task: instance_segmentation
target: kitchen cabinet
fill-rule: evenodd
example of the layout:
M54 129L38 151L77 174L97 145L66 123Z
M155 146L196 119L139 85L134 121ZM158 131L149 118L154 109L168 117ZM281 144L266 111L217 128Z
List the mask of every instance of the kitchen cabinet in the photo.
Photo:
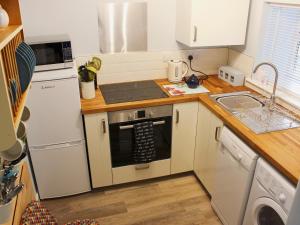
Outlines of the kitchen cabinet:
M170 175L170 159L166 159L164 160L160 160L149 163L149 167L145 166L146 167L138 167L135 165L131 165L113 168L113 184L118 184L125 183L142 180L165 176Z
M204 106L199 102L197 131L195 152L194 171L197 176L200 180L209 193L211 193L212 188L214 180L214 176L215 172L214 171L216 163L217 150L219 143L219 137L224 123Z
M228 0L224 1L216 0L177 0L176 21L176 40L188 46L193 47L221 46L234 45L243 45L245 41L247 26L250 0Z
M193 170L195 143L196 132L197 122L198 106L198 102L190 102L188 103L174 104L173 109L172 139L171 169L171 174L174 174Z
M112 185L112 171L110 149L108 119L107 113L97 113L99 114L84 115L85 123L87 143L90 169L92 182L92 187L95 188Z

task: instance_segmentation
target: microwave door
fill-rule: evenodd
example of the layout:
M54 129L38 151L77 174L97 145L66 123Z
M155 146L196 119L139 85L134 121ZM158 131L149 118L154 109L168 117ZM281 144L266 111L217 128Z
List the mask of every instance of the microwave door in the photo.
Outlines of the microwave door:
M51 64L64 63L62 48L61 43L48 43L44 44L39 44L31 45L37 59L37 65L44 65Z
M52 43L34 44L29 46L33 49L33 50L36 57L36 71L48 70L64 68L64 57L62 47L62 43L60 42L56 42L58 43Z

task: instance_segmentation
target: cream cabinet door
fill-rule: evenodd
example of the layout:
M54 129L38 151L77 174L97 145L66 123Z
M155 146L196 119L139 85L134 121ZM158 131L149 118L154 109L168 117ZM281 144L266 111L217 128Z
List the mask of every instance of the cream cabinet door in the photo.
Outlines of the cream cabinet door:
M191 47L225 46L232 45L243 45L245 41L248 19L250 0L228 0L224 1L216 0L177 0L176 25L176 40Z
M202 171L200 171L202 168L205 163L205 159L208 158L209 140L210 135L209 133L210 121L211 113L206 107L199 103L198 116L197 130L196 141L195 154L194 167L194 171L200 180L201 176L200 175ZM200 163L201 165L202 167L200 167Z
M199 103L198 119L197 132L195 153L194 170L195 173L210 194L211 192L214 180L215 168L216 162L217 150L219 143L219 138L221 130L223 126L223 122L206 108L206 107Z
M101 113L97 114L84 115L85 120L85 124L87 141L89 160L91 174L92 184L93 188L95 188L112 185L112 170L110 148L108 120L107 113Z
M195 145L195 141L197 124L198 106L198 102L188 102L190 103L175 104L173 107L173 114L172 137L172 143L171 166L171 174L174 174L193 170L194 155Z

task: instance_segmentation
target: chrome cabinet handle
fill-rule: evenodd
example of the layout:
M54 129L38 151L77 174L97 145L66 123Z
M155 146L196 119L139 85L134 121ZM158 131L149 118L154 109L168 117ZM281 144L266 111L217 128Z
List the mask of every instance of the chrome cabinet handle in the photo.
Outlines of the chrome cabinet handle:
M194 26L194 37L193 41L196 42L197 40L197 32L198 34L197 30L197 26Z
M216 127L215 130L215 141L218 142L220 141L220 133L221 127Z
M179 110L176 110L176 124L180 123L179 122L180 116Z
M128 129L132 129L135 127L132 125L126 125L124 126L120 126L119 129L122 130ZM162 125L166 123L166 122L162 120L163 121L159 121L153 122L154 127L155 126L158 125Z
M101 122L102 126L102 130L105 135L106 132L106 123L104 119L103 118Z

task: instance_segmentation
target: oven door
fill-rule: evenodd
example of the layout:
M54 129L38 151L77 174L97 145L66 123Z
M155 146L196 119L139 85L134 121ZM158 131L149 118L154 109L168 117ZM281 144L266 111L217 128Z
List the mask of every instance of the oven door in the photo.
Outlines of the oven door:
M135 144L135 140L133 126L134 124L144 122L150 120L140 120L138 121L131 121L127 122L110 124L109 126L110 134L110 140L112 164L112 168L130 165L134 165L132 154ZM172 124L172 117L163 117L159 118L151 119L154 124L154 130L155 146L157 150L157 156L155 161L159 160L168 159L171 157L171 146Z

